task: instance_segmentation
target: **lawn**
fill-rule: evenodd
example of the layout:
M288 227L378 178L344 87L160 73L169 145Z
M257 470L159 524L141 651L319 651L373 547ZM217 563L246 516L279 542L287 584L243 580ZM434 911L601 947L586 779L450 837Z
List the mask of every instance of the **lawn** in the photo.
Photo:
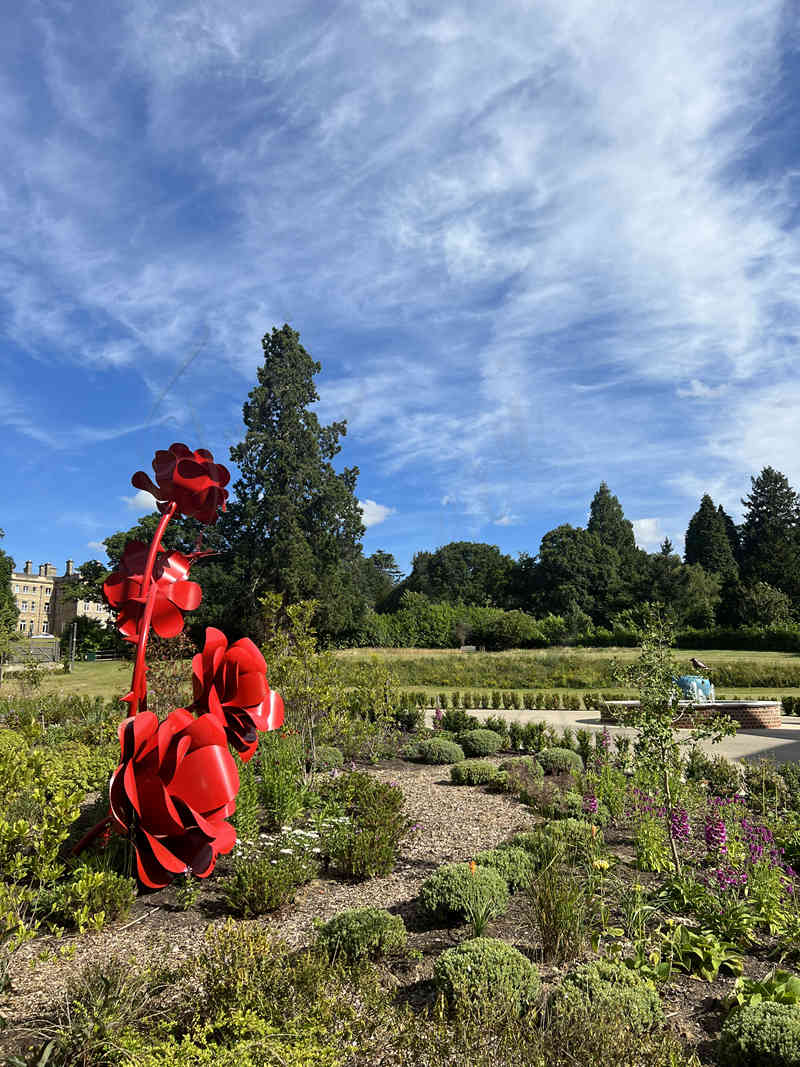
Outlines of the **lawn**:
M60 664L53 670L43 670L39 692L43 694L57 694L61 696L77 695L110 699L124 695L129 689L132 666L128 661L105 661L103 662L75 662L72 673L64 674ZM20 673L8 672L0 689L0 698L12 699L24 692L24 680Z

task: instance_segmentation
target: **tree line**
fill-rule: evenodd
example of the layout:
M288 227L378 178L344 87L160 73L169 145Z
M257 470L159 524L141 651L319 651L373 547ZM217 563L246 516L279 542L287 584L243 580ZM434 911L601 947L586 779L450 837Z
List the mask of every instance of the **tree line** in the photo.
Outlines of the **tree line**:
M287 324L262 338L264 360L243 408L244 437L229 453L239 472L227 510L214 527L203 527L203 548L214 553L194 563L203 570L204 601L190 622L195 637L208 625L218 626L231 636L266 637L262 599L267 593L280 593L284 607L309 599L317 601L315 624L323 643L344 645L473 643L496 647L596 638L638 631L648 605L658 604L679 628L794 629L800 616L800 499L782 473L767 466L752 480L740 526L705 494L687 527L683 559L667 539L655 554L636 547L633 528L619 501L603 481L593 497L586 528L564 524L544 534L537 554L520 553L516 560L491 544L460 541L414 555L410 573L404 577L391 553L379 551L365 557L361 542L365 530L356 494L358 467L334 468L346 422L322 426L311 407L319 398L313 381L321 368L300 343L299 334ZM130 537L149 540L159 519L155 512L104 541L113 568ZM202 527L192 519L175 519L166 530L165 548L189 553L195 550ZM94 560L82 565L72 593L96 599L109 569Z

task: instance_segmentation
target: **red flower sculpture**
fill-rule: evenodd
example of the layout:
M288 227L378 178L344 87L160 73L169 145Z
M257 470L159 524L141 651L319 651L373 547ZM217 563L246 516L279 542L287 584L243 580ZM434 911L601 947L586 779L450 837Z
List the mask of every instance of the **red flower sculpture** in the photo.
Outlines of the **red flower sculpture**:
M120 725L121 761L110 780L110 813L117 832L131 835L136 852L138 878L143 885L154 890L168 885L176 874L190 870L195 876L206 877L212 872L218 854L230 852L236 840L235 830L225 819L234 812L239 783L235 761L230 754L222 725L212 715L196 719L183 708L173 711L161 724L151 711L127 719Z
M151 493L155 497L159 511L166 513L170 503L175 502L177 511L187 516L196 517L201 523L212 524L216 522L220 505L225 510L228 491L224 488L230 480L229 472L224 466L214 463L212 453L204 449L192 452L184 443L173 443L168 450L157 450L152 464L158 485L143 471L136 472L131 479L133 486Z
M206 630L204 650L192 660L194 693L193 711L201 715L209 713L223 725L228 740L245 762L251 758L257 746L257 731L274 730L282 725L284 717L283 701L279 694L269 689L266 675L267 667L263 656L255 644L248 638L241 639L229 647L227 637L219 630L211 627Z
M175 637L183 630L184 622L183 613L198 608L202 598L201 586L187 578L193 557L176 552L167 555L162 549L156 557L152 580L156 587L151 624L161 638ZM147 597L144 581L144 573L149 547L140 541L128 541L118 567L104 583L103 590L109 605L118 611L117 628L126 640L133 642L138 640Z

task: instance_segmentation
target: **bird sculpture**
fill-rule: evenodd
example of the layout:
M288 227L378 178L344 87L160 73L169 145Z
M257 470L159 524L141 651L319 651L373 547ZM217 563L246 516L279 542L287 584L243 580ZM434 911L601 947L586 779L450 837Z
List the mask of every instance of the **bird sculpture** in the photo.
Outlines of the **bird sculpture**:
M694 669L700 671L708 671L710 668L706 666L703 662L698 659L694 657L691 660L691 664Z

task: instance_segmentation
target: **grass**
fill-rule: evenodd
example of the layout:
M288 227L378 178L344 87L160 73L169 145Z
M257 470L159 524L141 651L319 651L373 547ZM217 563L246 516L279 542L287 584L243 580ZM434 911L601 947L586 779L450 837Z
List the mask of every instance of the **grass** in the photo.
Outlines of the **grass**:
M106 661L104 662L76 662L72 673L66 675L58 664L54 670L48 670L43 673L41 685L38 692L44 695L56 694L64 696L81 695L111 699L124 695L129 690L132 666L129 661ZM4 682L0 690L0 697L11 698L21 695L21 676L10 672L5 677Z

